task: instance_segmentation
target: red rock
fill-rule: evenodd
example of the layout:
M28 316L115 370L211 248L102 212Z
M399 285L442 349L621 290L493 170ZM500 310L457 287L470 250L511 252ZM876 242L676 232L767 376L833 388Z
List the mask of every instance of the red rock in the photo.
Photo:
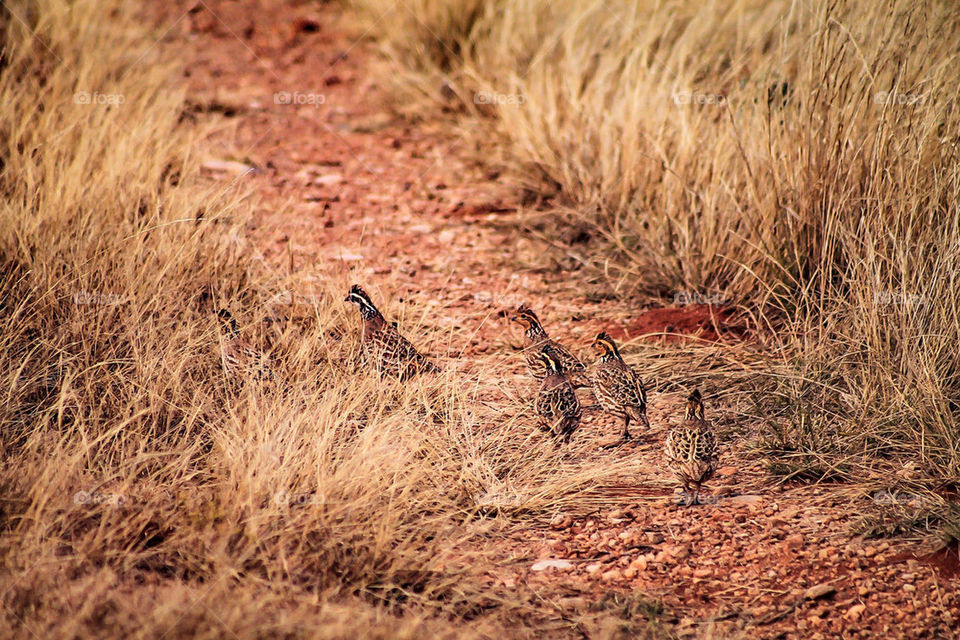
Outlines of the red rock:
M670 557L679 560L685 559L690 556L690 545L665 545L662 550L662 553L664 553Z
M848 609L844 615L847 618L854 621L859 620L859 619L866 608L866 605L862 604L857 604L852 606Z
M664 537L661 533L657 532L646 532L646 539L647 543L651 545L655 545L660 544L664 542Z
M804 541L802 534L793 534L785 539L784 543L787 549L798 549L803 547Z
M799 514L799 510L796 508L787 508L780 512L779 517L784 520L788 521L796 518Z
M621 573L618 569L614 568L602 573L601 575L601 579L606 582L609 582L621 580L623 577Z
M809 588L804 593L804 598L807 600L815 600L829 596L835 593L836 589L832 585L826 584L820 584Z

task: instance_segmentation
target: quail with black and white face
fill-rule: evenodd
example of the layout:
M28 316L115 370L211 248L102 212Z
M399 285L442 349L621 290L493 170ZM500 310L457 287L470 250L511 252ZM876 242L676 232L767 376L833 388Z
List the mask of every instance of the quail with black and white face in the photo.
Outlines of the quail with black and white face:
M383 374L405 379L417 373L435 373L439 371L438 367L425 356L418 352L414 346L400 334L395 325L386 321L369 296L359 285L353 285L344 300L357 306L362 319L361 353L367 365Z
M563 366L566 375L574 387L586 387L590 385L585 366L573 353L548 336L537 316L530 308L522 304L510 318L524 327L524 352L530 373L536 380L542 380L547 374L540 354L543 348L549 345L554 349Z
M566 375L562 360L554 347L547 345L540 350L539 357L546 372L537 395L534 407L543 427L568 443L571 436L578 427L581 419L581 407L573 386Z
M709 424L705 419L703 402L699 390L694 390L687 399L684 418L680 424L670 429L666 439L664 451L666 462L670 469L681 482L687 505L700 503L700 493L702 485L714 476L718 464L719 452L716 438Z
M640 375L624 361L615 342L607 333L603 332L598 335L592 344L600 356L592 377L593 389L602 410L624 421L622 441L630 440L629 426L632 419L639 422L649 429L649 422L647 416L647 394Z
M241 382L251 377L258 380L273 379L273 373L272 362L268 355L253 347L241 334L239 326L232 314L226 309L218 309L217 316L220 327L221 360L224 371L229 378L235 381Z

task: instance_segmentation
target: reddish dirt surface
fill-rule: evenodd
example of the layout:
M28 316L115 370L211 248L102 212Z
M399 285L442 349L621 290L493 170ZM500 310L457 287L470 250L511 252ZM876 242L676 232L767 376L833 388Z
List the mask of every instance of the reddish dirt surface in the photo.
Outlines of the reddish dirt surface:
M676 307L654 308L640 313L626 325L609 331L614 338L628 338L658 339L668 342L682 341L691 338L709 342L720 342L726 340L739 340L744 338L747 332L742 320L738 318L734 309L717 305L697 304L686 306Z
M448 348L447 357L510 354L518 374L524 366L510 348L521 338L496 312L524 301L535 304L550 327L581 346L602 328L626 339L665 333L693 336L692 342L737 339L743 335L730 310L702 305L634 313L614 302L597 303L588 286L550 260L546 248L500 224L519 208L519 196L474 162L474 152L442 122L408 123L391 114L383 66L372 45L353 37L335 7L268 2L211 0L165 4L159 22L172 27L164 41L179 48L189 77L193 117L222 125L212 144L223 151L213 159L247 162L259 170L239 178L225 165L210 165L207 177L252 193L258 205L242 243L253 260L261 260L300 295L311 296L310 283L356 270L376 293L389 292L423 312L422 322L435 327L475 326L468 344ZM679 637L951 637L960 619L955 549L932 556L906 540L870 541L853 535L858 517L876 508L869 497L841 487L777 487L763 466L731 442L724 451L723 469L711 487L714 503L684 509L673 504L672 482L659 465L659 433L651 440L602 455L636 458L639 476L594 491L579 512L561 513L553 523L504 535L501 565L487 575L492 591L526 592L555 608L558 619L570 611L637 605ZM662 424L675 414L679 399L663 393L651 408L651 421ZM277 92L303 96L323 94L323 104L277 104ZM560 568L533 571L534 564L545 557L565 561ZM595 443L580 441L572 454L597 455ZM609 630L583 628L582 637L610 637Z

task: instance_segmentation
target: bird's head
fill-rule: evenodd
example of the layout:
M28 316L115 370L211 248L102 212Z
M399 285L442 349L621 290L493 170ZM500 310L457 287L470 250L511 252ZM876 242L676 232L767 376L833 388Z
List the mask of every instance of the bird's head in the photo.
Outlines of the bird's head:
M687 398L685 410L685 419L690 420L695 420L704 421L704 407L701 394L697 388Z
M358 284L353 284L343 302L350 303L356 305L364 317L370 317L378 314L378 311L368 295Z
M599 355L607 357L612 356L619 356L619 352L616 344L609 334L605 332L600 332L591 345Z
M518 323L523 326L525 330L543 331L537 316L530 308L525 305L521 305L511 317L513 321Z

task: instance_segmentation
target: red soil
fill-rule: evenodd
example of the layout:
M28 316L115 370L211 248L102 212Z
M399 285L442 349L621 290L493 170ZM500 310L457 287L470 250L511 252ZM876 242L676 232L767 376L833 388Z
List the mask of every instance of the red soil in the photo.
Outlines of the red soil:
M640 313L624 327L610 330L612 337L628 339L639 336L648 339L658 339L669 342L693 338L709 342L718 342L726 340L742 340L746 334L746 329L738 319L734 309L717 305L696 304L690 306L654 308Z

